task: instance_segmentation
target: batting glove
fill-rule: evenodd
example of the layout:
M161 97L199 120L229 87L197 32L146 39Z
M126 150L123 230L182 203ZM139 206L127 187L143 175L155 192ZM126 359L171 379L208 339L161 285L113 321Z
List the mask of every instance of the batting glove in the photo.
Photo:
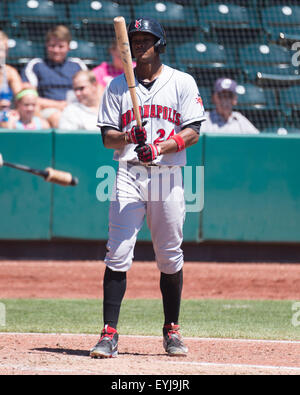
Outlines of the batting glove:
M153 162L160 154L160 148L158 145L154 144L144 144L146 145L136 147L135 150L137 153L138 158L141 162L145 163L149 162Z
M133 126L131 130L125 132L125 136L127 143L131 144L137 144L141 145L145 144L147 137L147 133L144 127Z

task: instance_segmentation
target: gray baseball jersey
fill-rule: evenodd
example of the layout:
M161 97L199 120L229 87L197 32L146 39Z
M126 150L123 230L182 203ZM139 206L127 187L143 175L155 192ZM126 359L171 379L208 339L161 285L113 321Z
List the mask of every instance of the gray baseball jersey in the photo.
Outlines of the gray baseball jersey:
M141 84L136 81L136 91L140 105L140 109L143 121L148 121L145 127L147 134L147 143L157 143L166 140L179 132L187 125L196 121L203 121L205 117L202 101L194 78L188 74L164 65L163 71L159 76L153 87L149 90ZM104 94L103 99L98 118L98 126L109 126L124 131L129 130L136 124L130 95L124 73L111 81ZM184 166L186 163L186 150L180 152L159 156L156 161L159 165L175 165ZM130 144L119 150L115 150L114 156L114 160L125 161L138 162L136 153L134 152L135 145Z

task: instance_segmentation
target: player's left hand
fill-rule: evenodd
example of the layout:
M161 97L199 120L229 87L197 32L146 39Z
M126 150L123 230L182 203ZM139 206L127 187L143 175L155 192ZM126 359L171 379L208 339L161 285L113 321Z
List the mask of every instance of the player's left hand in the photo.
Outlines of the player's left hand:
M147 133L144 127L133 126L131 130L125 132L126 134L126 141L129 143L137 144L141 145L145 144L147 137Z
M160 154L160 148L158 145L154 144L146 144L142 146L138 146L135 148L135 152L137 152L138 159L142 162L145 163L151 162L155 160Z

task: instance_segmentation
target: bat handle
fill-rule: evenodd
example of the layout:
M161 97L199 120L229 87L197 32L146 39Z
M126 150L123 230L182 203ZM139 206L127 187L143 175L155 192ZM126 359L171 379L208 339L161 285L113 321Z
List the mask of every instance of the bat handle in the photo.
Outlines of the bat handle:
M71 173L66 172L53 169L49 167L45 169L48 173L45 179L48 182L52 182L60 185L67 186L67 185L76 186L78 183L78 179L73 177Z

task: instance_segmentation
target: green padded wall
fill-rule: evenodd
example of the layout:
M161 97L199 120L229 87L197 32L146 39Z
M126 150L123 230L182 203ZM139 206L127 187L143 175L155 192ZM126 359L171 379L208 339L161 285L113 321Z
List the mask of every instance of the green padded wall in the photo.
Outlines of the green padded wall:
M52 238L59 238L100 239L106 240L108 232L108 215L109 201L101 202L96 198L96 190L101 179L96 177L98 168L103 165L114 166L116 169L116 163L112 159L113 151L104 148L101 137L100 132L89 132L87 131L75 132L54 131L54 138L55 167L70 172L79 179L79 184L75 187L68 187L54 186L52 222Z
M52 184L45 182L42 178L17 170L6 167L0 168L0 239L50 239L51 201ZM2 153L4 161L26 165L38 169L43 169L52 165L52 135L51 131L18 132L1 130L0 135L0 152Z
M300 184L299 180L300 168L299 154L300 150L300 137L295 135L281 136L270 135L248 136L228 136L213 134L205 136L205 203L202 215L201 231L203 240L241 241L290 242L300 242Z

